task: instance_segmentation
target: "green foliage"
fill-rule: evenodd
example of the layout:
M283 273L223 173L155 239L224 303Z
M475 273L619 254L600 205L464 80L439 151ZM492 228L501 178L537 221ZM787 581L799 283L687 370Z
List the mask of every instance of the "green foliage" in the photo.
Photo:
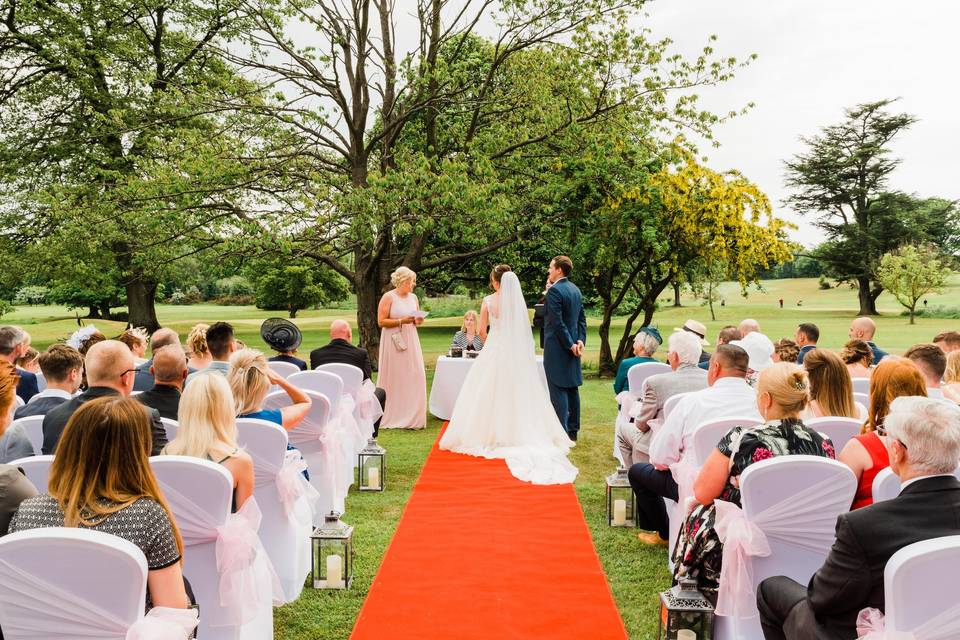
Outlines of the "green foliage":
M924 296L939 291L944 287L951 272L945 264L936 248L929 246L907 245L897 250L883 255L877 273L877 280L909 311L910 323L914 324L915 309L918 301Z
M234 297L253 296L255 292L254 284L246 277L238 275L219 279L214 284L214 296L225 297Z
M49 291L47 287L35 285L29 285L18 290L16 295L13 300L14 304L27 305L33 305L46 304Z
M86 308L90 310L90 317L110 317L110 308L126 305L125 291L108 276L86 282L77 282L70 280L55 281L47 296L48 303L63 305L70 309L77 309Z
M828 290L832 288L831 284L829 283L824 275L820 275L818 282L818 288L821 290Z
M255 283L255 303L258 308L269 310L282 310L288 312L290 318L295 318L298 311L319 306L326 303L344 300L349 296L349 285L343 278L328 268L309 266L290 259L286 256L276 254L271 261L263 260L257 261L248 268L248 272Z
M10 302L4 299L0 299L0 317L6 315L15 311L16 307Z

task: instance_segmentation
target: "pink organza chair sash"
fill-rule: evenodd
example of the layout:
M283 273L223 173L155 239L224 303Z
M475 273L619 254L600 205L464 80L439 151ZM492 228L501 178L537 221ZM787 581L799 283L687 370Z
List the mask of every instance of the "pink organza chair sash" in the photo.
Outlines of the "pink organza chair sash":
M920 626L908 632L889 631L885 629L885 615L876 608L866 608L860 611L856 623L858 635L858 640L953 640L960 637L960 604L959 604L935 616Z
M716 512L715 529L723 546L721 574L716 611L717 615L731 616L739 618L750 618L759 615L755 603L751 556L768 556L770 552L769 544L763 531L754 523L748 520L740 507L727 501L716 500L714 504Z
M692 461L693 455L685 455L678 462L671 464L669 468L672 476L678 487L678 499L677 503L684 517L689 514L693 507L696 503L694 495L694 485L700 469Z
M198 612L194 609L176 609L164 607L155 607L149 611L145 617L137 621L128 631L125 640L186 640L198 624Z
M279 467L258 456L254 456L254 470L256 487L262 487L272 482L276 484L280 500L288 517L294 519L298 518L296 506L301 497L305 499L311 513L317 514L321 508L322 499L319 493L305 478L301 473L307 469L307 464L298 451L287 450L285 454L283 464ZM322 473L324 470L311 470L311 473Z
M363 383L357 395L356 402L356 408L362 433L365 438L373 437L374 423L382 417L383 411L375 394L375 386L371 380L367 379Z

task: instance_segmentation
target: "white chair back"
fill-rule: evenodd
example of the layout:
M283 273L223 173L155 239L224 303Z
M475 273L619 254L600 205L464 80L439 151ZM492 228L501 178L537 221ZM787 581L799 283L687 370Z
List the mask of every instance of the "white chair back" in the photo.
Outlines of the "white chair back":
M10 428L18 424L23 426L33 447L35 455L39 455L42 453L43 437L42 425L44 418L43 414L34 416L27 416L16 420L11 423Z
M341 380L343 384L343 392L348 394L356 399L363 383L364 378L362 370L355 366L344 363L328 363L318 367L313 371L321 371L337 375Z
M854 401L863 405L864 407L869 408L870 404L869 395L867 392L860 392L854 391L853 395L854 397Z
M872 495L874 503L892 499L898 496L901 488L901 483L899 478L889 466L878 472L873 481L872 486Z
M176 438L178 430L178 421L167 418L161 417L161 422L164 428L166 435L167 441L170 442Z
M885 628L887 633L896 632L906 633L917 631L919 627L950 610L957 611L958 603L953 577L960 571L960 536L948 536L918 542L904 547L891 556L884 569L885 603ZM933 631L943 633L935 637L956 637L959 632L957 615L950 621L941 621ZM918 633L918 637L929 637Z
M682 392L674 395L668 398L664 403L662 411L662 420L665 422L672 410L673 410L683 397L687 396L691 392Z
M833 444L837 455L841 452L846 443L859 433L862 427L862 421L853 418L829 416L810 420L804 424L809 428L829 437Z
M870 377L853 377L852 380L853 389L854 393L869 394L870 381Z
M324 395L329 400L332 414L337 415L341 396L344 391L344 381L337 375L326 371L315 370L299 372L289 377L288 382L301 389L317 392Z
M24 406L26 403L18 394L15 398L14 407L14 411L17 409ZM13 412L13 411L11 411L11 416Z
M130 392L130 397L134 397L139 395L144 391L142 390L134 390Z
M42 392L46 390L48 386L46 379L42 372L36 372L36 378L38 387L38 391Z
M298 526L298 521L288 515L281 499L277 483L277 472L283 466L287 450L287 433L281 426L268 421L239 417L236 422L237 428L237 441L253 459L255 479L254 495L263 515L259 535L281 582L285 598L289 602L296 600L302 591L305 578L310 569L310 548L311 520L308 512L305 516L306 527ZM305 503L303 507L309 511Z
M35 456L25 457L9 462L11 466L20 467L39 493L46 493L48 488L48 482L50 471L54 457L53 455L37 455Z
M694 462L697 467L703 466L710 454L716 447L720 439L732 428L736 426L755 426L761 423L756 418L745 416L733 416L729 417L720 417L703 422L695 427L693 434L693 451L687 453L692 453Z
M301 371L297 365L288 362L278 361L268 361L267 363L269 368L285 379L289 378L292 375Z
M668 364L656 362L634 364L628 371L628 388L637 398L642 397L644 381L650 376L662 373L673 371Z
M3 622L3 636L9 640L40 638L51 640L70 640L83 637L123 640L129 627L144 615L147 574L146 560L141 550L126 539L101 532L77 528L40 528L10 534L0 539L0 617Z

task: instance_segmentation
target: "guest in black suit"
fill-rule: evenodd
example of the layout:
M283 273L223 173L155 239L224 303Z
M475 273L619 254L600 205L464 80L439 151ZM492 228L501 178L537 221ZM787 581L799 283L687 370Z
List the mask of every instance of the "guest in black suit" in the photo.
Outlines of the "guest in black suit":
M371 379L372 373L372 368L368 353L363 349L356 347L352 344L352 329L348 322L341 320L335 320L331 325L330 330L331 342L327 345L313 350L310 354L310 363L311 369L316 369L323 364L338 363L350 364L362 370L365 381ZM375 394L383 409L386 403L386 392L380 388L375 388ZM374 425L374 438L379 434L380 419Z
M45 415L54 408L70 400L79 388L83 378L83 358L77 349L64 344L55 344L39 355L40 368L47 383L47 388L33 397L27 404L17 409L14 415L15 419L37 415Z
M145 406L157 410L161 417L173 420L178 420L179 405L184 382L189 372L186 362L186 355L182 348L177 344L154 350L152 364L149 371L155 380L154 386L149 390L136 395L135 399Z
M891 469L901 478L902 490L897 498L840 515L837 522L835 542L823 566L815 573L807 588L784 576L768 578L760 584L757 597L764 635L767 640L846 640L857 637L856 620L860 610L867 607L884 609L884 569L890 557L905 546L928 539L960 534L960 483L954 475L960 453L960 409L937 400L915 397L896 398L885 420Z
M307 370L307 363L295 356L296 352L302 341L302 334L296 324L284 318L269 318L262 323L260 332L262 340L273 350L279 353L268 360L270 361L284 362L295 365L302 371Z
M175 345L182 348L179 336L173 329L163 327L153 333L150 339L150 344L153 356L161 349L168 346ZM154 376L151 372L151 368L153 364L153 358L142 364L137 367L133 391L146 391L151 389L154 385ZM188 371L193 372L193 368Z
M29 334L21 328L13 326L2 326L0 330L0 359L4 360L15 366L18 359L22 357L30 347L31 338ZM38 384L36 375L28 371L18 370L20 378L17 388L17 395L25 402L29 402L31 398L39 392Z
M120 395L130 397L134 381L134 356L127 346L117 340L106 340L93 345L86 354L85 365L89 387L83 394L64 403L47 413L43 423L44 440L42 450L43 454L54 454L61 435L69 419L80 406L91 400L102 397ZM161 422L159 413L154 409L143 407L151 418L152 432L152 442L151 455L158 455L167 442L165 431Z

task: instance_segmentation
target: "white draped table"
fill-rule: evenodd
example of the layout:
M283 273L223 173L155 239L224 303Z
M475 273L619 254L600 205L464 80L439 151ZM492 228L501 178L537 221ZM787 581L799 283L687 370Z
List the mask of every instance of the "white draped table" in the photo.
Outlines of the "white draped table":
M430 395L429 410L432 415L443 420L449 420L452 415L455 403L469 371L475 359L465 358L453 358L445 356L438 357ZM546 377L543 367L543 357L539 355L535 357L538 362L541 379L546 387Z

